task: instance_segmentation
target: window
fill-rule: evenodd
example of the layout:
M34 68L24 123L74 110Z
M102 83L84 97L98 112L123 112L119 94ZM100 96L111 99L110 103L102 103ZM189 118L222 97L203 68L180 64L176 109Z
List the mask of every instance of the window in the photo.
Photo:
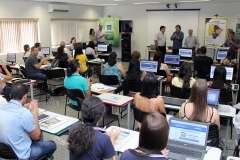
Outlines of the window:
M68 19L62 20L56 19L52 19L51 22L51 36L52 46L59 46L60 42L63 41L67 44L70 44L70 41L72 37L76 37L78 43L79 42L85 42L89 41L89 32L90 28L94 28L96 31L98 20L94 20Z
M38 36L38 20L36 19L32 19L26 20L28 19L20 20L22 19L12 20L1 20L0 18L0 40L1 38L0 45L0 53L4 53L18 51L22 51L23 49L24 44L28 44L31 46L33 46L35 42L39 41Z

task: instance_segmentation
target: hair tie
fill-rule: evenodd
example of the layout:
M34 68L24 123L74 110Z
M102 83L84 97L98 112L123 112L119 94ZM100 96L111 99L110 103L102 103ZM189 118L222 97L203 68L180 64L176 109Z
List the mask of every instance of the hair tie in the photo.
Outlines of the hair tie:
M87 126L92 126L94 125L90 122L85 122L84 124Z

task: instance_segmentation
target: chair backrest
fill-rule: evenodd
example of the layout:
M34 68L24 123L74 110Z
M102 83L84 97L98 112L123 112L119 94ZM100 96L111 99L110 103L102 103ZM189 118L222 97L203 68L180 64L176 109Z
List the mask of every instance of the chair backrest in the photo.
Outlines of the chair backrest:
M177 87L172 85L170 88L171 88L171 96L182 99L188 99L190 96L191 92L191 88L185 89L183 92L182 88Z
M142 88L142 81L132 81L124 80L124 86L126 90L134 92L141 92Z
M215 124L211 124L209 125L208 140L213 140L217 139L217 140L214 146L217 147L219 147L219 130L217 125Z
M87 57L87 59L95 59L93 55L86 55Z
M159 70L158 68L156 75L163 76L164 76L165 79L167 76L166 71L164 70Z
M210 75L211 65L199 64L195 65L194 66L194 70L196 71L199 78L209 79Z
M20 71L24 79L28 78L27 77L25 69L25 67L21 66L20 67Z
M52 55L55 57L57 53L57 52L52 51Z
M107 62L109 61L109 56L105 55L107 56L103 55L98 55L98 58L106 60L104 61Z
M60 69L54 69L46 70L44 71L46 75L47 78L50 79L57 78L61 78L65 77L65 74L64 69L58 68Z
M230 104L232 101L232 91L231 90L229 91L220 91L219 102L219 104Z
M71 99L72 100L77 101L78 105L78 107L81 107L81 105L83 101L85 98L84 94L83 93L80 89L69 89L65 88L66 90L67 97Z
M67 63L63 61L59 61L58 67L63 68L68 68L68 64Z
M11 146L3 142L0 142L0 158L9 159L18 159L17 155L15 153L11 147Z
M22 57L24 62L25 62L28 57Z
M99 75L99 79L100 83L102 83L106 85L119 85L119 81L117 76L115 75Z

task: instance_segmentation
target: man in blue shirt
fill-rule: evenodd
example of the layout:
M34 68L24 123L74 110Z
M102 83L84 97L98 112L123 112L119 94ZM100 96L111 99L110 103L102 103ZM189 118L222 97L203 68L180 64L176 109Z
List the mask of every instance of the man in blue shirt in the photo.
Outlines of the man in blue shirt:
M47 158L51 158L52 155L56 149L56 145L54 141L39 142L40 137L41 133L38 120L38 104L36 100L33 100L30 104L26 104L27 99L28 87L20 83L14 83L11 88L11 101L7 104L0 107L0 127L1 125L0 134L0 141L4 142L10 145L13 150L20 160L24 160L28 159L32 160L34 159L38 159L43 156L46 155Z
M177 55L179 53L179 49L182 48L182 42L184 38L184 34L181 30L181 26L180 25L176 25L175 27L176 31L174 32L170 38L171 41L173 41L173 45L172 54Z

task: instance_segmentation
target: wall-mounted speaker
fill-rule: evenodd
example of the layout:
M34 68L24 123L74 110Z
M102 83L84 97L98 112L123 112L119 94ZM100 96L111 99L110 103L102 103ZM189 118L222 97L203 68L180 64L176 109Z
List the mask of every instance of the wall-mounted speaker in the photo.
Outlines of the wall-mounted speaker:
M130 61L132 57L131 56L131 48L122 48L122 61L125 62L129 62Z
M131 34L127 33L123 34L121 34L121 38L122 54L122 61L125 62L129 62L131 58Z

